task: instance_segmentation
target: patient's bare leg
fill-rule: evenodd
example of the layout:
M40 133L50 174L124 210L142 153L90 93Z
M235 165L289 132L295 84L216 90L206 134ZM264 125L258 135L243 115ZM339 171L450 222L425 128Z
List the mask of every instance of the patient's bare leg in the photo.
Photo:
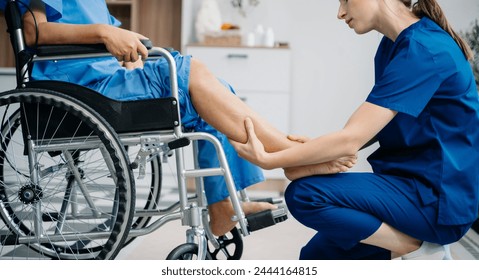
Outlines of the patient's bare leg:
M195 108L201 117L216 129L235 141L245 143L247 140L247 135L244 126L244 121L248 116L253 120L255 131L258 137L262 142L268 152L282 150L298 143L287 139L286 135L275 128L236 96L231 93L199 60L192 59L191 63L190 78L190 95Z
M249 116L253 121L258 138L262 141L267 151L278 151L299 143L288 140L286 134L279 131L232 93L199 61L192 59L190 73L190 94L194 107L202 118L216 129L224 134L229 138L242 143L247 142L247 134L244 125L244 120ZM230 199L228 199L208 205L210 220L210 226L213 233L218 236L223 235L230 231L238 223L231 221L232 216L235 215ZM259 212L265 210L278 208L274 205L269 203L259 202L246 202L241 205L245 215Z

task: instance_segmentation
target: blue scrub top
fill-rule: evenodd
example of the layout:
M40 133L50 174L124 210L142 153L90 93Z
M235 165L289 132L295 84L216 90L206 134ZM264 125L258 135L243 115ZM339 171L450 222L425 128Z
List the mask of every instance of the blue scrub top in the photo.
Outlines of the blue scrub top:
M424 205L439 202L438 223L443 225L466 224L475 220L478 216L479 192L479 107L478 92L470 65L459 47L449 34L427 17L423 18L402 32L394 42L385 37L380 44L375 59L375 85L367 98L368 102L397 111L397 115L377 136L380 146L368 159L376 173L412 178L417 182L419 194Z

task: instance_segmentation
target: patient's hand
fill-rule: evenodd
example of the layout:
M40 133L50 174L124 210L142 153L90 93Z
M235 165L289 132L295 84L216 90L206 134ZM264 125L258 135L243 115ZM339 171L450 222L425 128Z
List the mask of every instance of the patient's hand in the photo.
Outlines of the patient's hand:
M108 51L119 61L132 62L140 60L140 56L145 60L148 56L148 51L145 45L140 41L143 39L148 39L148 38L138 33L127 30L110 25L101 25L100 34L102 41L105 45Z
M140 59L136 60L138 61L132 62L123 62L125 61L120 62L121 65L127 69L130 70L138 68L143 68L144 64L142 60Z
M357 155L340 158L329 162L305 166L285 168L284 171L286 177L290 180L295 180L304 177L315 175L319 175L334 174L347 171L354 166L357 162Z

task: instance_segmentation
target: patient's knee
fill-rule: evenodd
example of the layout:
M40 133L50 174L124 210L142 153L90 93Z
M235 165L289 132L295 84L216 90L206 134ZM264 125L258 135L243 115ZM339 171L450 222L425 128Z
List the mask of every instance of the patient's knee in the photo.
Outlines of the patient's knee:
M212 77L216 79L211 72L204 63L197 59L192 58L190 62L190 76L189 87L190 91L197 89L203 86L204 86L208 87L208 83L209 85Z
M191 58L190 65L190 77L196 81L196 77L201 77L204 75L210 75L211 73L210 71L204 63L197 59L193 58Z

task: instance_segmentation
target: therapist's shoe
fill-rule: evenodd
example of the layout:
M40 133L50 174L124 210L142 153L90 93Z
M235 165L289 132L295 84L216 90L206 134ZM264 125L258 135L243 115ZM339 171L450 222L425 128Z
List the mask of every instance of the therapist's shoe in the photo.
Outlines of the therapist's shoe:
M452 256L450 250L450 245L443 245L431 243L424 241L420 247L416 250L402 256L401 259L404 260L452 260Z

